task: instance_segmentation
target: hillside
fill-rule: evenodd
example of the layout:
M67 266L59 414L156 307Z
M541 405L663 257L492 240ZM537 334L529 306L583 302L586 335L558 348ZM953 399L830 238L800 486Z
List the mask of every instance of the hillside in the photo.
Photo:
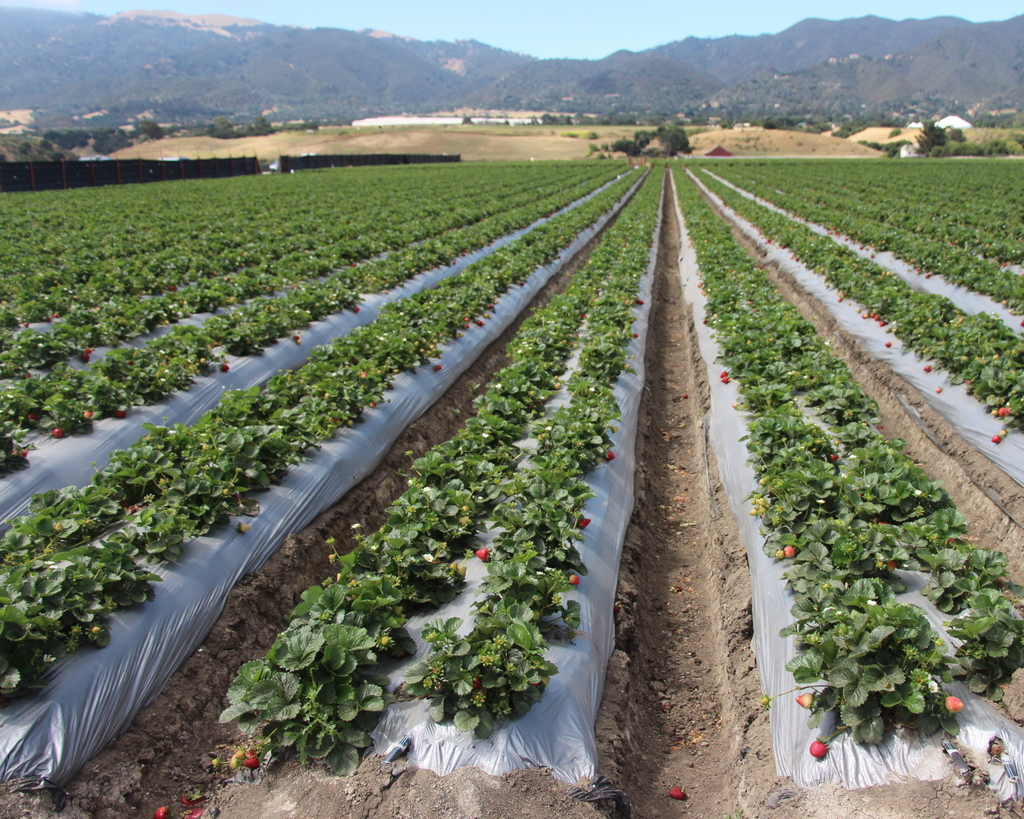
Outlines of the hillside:
M1024 16L1000 23L973 24L954 17L897 21L874 17L835 21L808 19L778 34L710 39L686 38L640 52L618 51L600 60L541 60L470 40L425 42L387 32L277 26L235 16L131 11L112 16L2 7L0 11L0 110L27 110L41 127L56 127L117 126L148 117L163 122L208 121L221 114L242 121L262 114L274 120L353 119L383 114L420 113L466 108L600 114L722 115L739 120L771 115L840 117L869 111L916 117L1024 108Z
M667 114L697 106L722 85L717 80L677 61L649 52L619 51L599 61L575 60L552 60L534 61L514 69L481 92L470 97L469 104L487 108L533 109L574 112L587 111L641 110Z
M829 60L801 71L786 74L765 70L758 76L719 92L715 99L725 111L740 114L763 113L798 114L811 109L836 116L864 107L872 111L897 109L910 115L930 116L937 111L972 113L977 110L1024 108L1024 15L1002 22L953 27L907 53L879 59L857 54Z
M692 66L716 78L725 86L751 79L769 67L774 71L789 72L802 70L833 58L843 58L855 53L865 57L882 58L888 54L899 54L918 47L951 28L973 25L964 20L952 17L939 17L926 20L906 20L898 22L873 16L831 22L812 18L803 21L778 34L768 34L757 36L733 36L705 39L692 37L655 48L654 52Z

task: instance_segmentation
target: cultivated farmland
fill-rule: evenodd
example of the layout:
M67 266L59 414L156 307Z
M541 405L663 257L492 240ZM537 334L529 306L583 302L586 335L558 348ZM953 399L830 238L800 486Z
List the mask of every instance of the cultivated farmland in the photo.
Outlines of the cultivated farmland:
M0 257L5 282L0 345L4 516L3 746L7 781L0 816L51 814L51 792L13 793L40 775L67 788L69 816L149 816L161 805L261 816L623 816L627 799L635 816L900 816L978 814L1016 796L1004 762L1024 759L1023 698L1013 674L1024 662L1016 583L1022 582L1021 342L1019 174L1016 163L731 162L629 171L613 163L458 165L331 171L0 198L12 236ZM392 763L380 759L405 736L412 749ZM591 791L595 772L611 784Z

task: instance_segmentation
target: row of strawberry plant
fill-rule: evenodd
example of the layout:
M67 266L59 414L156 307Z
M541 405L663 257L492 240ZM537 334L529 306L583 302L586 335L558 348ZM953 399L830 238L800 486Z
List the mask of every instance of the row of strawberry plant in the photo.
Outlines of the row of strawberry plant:
M431 645L431 655L410 667L404 679L410 693L432 699L430 714L435 721L451 719L458 728L485 738L492 733L496 720L524 715L539 698L550 674L557 670L543 659L550 634L572 634L580 623L579 604L561 596L587 573L574 542L589 521L580 517L584 502L592 495L584 475L597 465L613 458L608 434L619 415L611 386L627 367L626 350L631 337L638 284L647 267L649 247L658 215L661 187L649 184L594 255L579 282L579 287L600 290L587 309L579 359L566 385L571 401L534 429L538 449L503 489L504 499L494 508L489 527L498 533L486 555L488 571L474 607L475 621L468 634L460 635L460 619L435 620L424 629L423 640Z
M739 382L743 408L750 414L747 446L761 487L752 495L753 513L761 518L765 552L789 565L784 576L794 598L792 624L781 633L796 636L803 651L787 665L797 684L811 689L800 703L811 710L811 727L817 726L825 714L834 711L857 742L879 743L888 727L909 726L930 734L941 727L955 735L960 728L940 685L961 677L976 692L997 700L1015 670L1024 664L1024 621L1013 619L1018 590L1008 579L1004 554L974 548L966 537L966 523L946 492L903 453L904 441L885 439L874 427L877 409L809 322L778 295L766 277L689 183L679 186L707 297L708 323L714 330L726 369L721 377ZM930 571L923 594L942 611L954 615L947 632L961 643L952 657L920 609L897 598L905 586L897 571Z
M0 255L0 273L6 284L0 326L10 329L22 323L66 317L76 308L97 306L118 295L150 295L246 268L261 271L293 267L293 279L307 278L436 234L439 228L471 224L491 212L505 189L517 194L537 185L606 173L602 168L509 165L481 167L459 165L333 172L288 177L252 177L156 191L144 188L81 190L33 201L19 196L0 205L10 241Z
M243 493L271 485L319 441L356 422L364 407L377 403L395 375L426 362L444 341L485 320L495 300L565 248L577 233L608 209L633 181L627 177L573 211L561 215L431 290L388 305L376 321L313 351L308 365L271 379L265 388L225 393L219 406L190 427L150 427L150 434L125 450L115 453L90 486L45 492L34 498L28 515L14 521L3 540L0 599L6 619L0 638L0 694L38 683L41 674L55 659L86 641L101 644L109 638L99 617L152 592L144 562L178 557L186 539L205 533L217 522L248 507Z
M952 247L1005 264L1024 262L1024 221L1020 216L1024 201L1020 195L1021 169L1015 162L981 163L957 163L939 168L924 168L888 163L884 167L843 162L744 162L721 169L728 178L763 185L760 195L771 199L778 193L829 206L830 210L849 212L876 224L883 238L887 228L928 238L941 247Z
M281 291L337 270L339 262L351 263L363 256L352 256L347 246L343 257L329 258L327 248L315 255L302 254L292 263L278 259L212 276L186 287L171 284L165 292L144 297L131 290L107 296L100 304L75 296L75 305L44 333L32 329L0 334L0 377L24 377L29 368L45 368L74 356L87 361L95 347L114 346L155 329L199 313L212 312ZM597 177L592 173L583 179L557 180L550 184L501 191L473 192L482 201L473 215L481 217L471 227L486 221L491 229L478 232L481 245L522 225L522 214L514 211L554 197L556 201L570 201L611 178L613 171ZM466 250L470 237L455 238L469 227L464 223L453 224L452 211L443 211L430 220L418 220L418 231L407 238L405 256L425 263L438 256L450 258ZM379 218L374 226L365 226L364 242L373 242L376 230L385 230L389 222ZM392 205L391 219L402 223L406 214L397 203ZM399 246L393 243L389 249L393 251Z
M996 299L1016 313L1024 313L1024 280L1019 274L1003 269L998 263L979 257L973 248L962 248L945 241L938 241L916 226L903 228L878 220L877 212L865 215L858 202L833 190L826 192L803 188L799 194L782 193L770 182L759 182L735 172L721 175L741 183L747 190L803 219L819 224L877 250L888 251L926 275L939 274L950 282Z
M636 213L650 211L650 184L620 217L568 290L525 322L509 350L513 363L494 378L463 431L416 461L408 490L389 508L387 523L343 559L339 575L307 592L291 623L265 658L245 664L228 693L231 703L221 720L237 720L245 731L261 730L266 746L292 748L302 758L324 758L336 772L350 772L388 700L385 679L373 673L381 655L401 658L416 648L405 628L410 612L437 607L457 596L465 570L453 561L470 553L473 535L489 516L508 531L493 551L483 547L475 555L488 563L487 596L477 607L488 623L477 625L468 643L410 668L406 678L409 691L435 698L430 712L438 722L451 717L459 728L489 736L497 718L525 713L540 697L555 666L544 659L545 633L557 625L570 629L579 623L579 604L561 599L583 568L574 544L581 535L580 511L589 491L574 477L581 467L607 457L607 426L613 416L604 382L587 381L574 390L589 409L563 410L544 422L537 436L545 455L534 456L534 467L516 476L522 453L518 442L545 413L545 401L554 395L584 318L589 318L588 340L600 332L604 345L621 345L622 326L613 332L599 317L633 303L626 290L614 284L609 272L629 261L629 247L651 222L636 223ZM439 651L455 638L461 621L450 619L429 624L422 636ZM307 695L329 681L330 699Z
M257 300L230 313L210 318L202 327L180 326L141 348L124 348L111 351L87 371L61 366L41 376L8 383L0 391L0 433L12 441L9 457L0 464L0 472L26 465L28 449L15 443L19 434L34 428L61 437L71 433L91 431L93 421L105 417L124 417L131 407L154 403L175 390L187 389L197 375L209 374L213 368L228 369L226 361L214 352L218 348L231 355L251 355L287 336L301 343L301 331L317 320L344 309L357 309L361 291L394 287L426 269L448 263L550 213L576 198L581 191L575 187L529 203L415 248L390 254L387 258L342 271L325 279L294 287L281 298Z
M861 305L864 319L873 319L899 339L906 349L946 370L952 383L963 383L972 396L1003 418L1006 426L1019 427L1024 409L1024 382L1020 377L1024 363L1024 342L998 318L985 313L966 315L944 296L916 291L896 275L805 226L748 199L710 179L710 187L735 211L758 227L769 241L787 249L799 260L839 290L840 298L849 297Z

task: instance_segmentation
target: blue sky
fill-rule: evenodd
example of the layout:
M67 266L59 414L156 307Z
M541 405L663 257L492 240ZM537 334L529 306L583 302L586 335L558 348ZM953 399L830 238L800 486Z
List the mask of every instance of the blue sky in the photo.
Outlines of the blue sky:
M341 28L355 30L373 28L425 40L475 39L493 46L545 58L564 57L598 59L620 49L639 50L691 36L716 37L732 34L776 33L808 17L834 20L871 14L892 19L956 16L976 22L1004 20L1022 13L1020 3L1009 0L978 0L970 4L945 0L785 0L726 3L710 0L655 4L624 3L619 0L518 0L502 3L473 0L449 0L443 3L426 3L421 0L391 0L382 4L310 0L293 5L275 0L158 0L162 5L140 7L167 9L184 13L220 13L251 18L274 24ZM130 0L0 0L0 5L75 10L107 15L139 7Z

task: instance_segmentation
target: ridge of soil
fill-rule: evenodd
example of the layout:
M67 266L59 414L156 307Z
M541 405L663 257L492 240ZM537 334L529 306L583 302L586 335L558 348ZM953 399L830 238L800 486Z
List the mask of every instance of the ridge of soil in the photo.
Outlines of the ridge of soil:
M1013 806L999 806L983 783L960 786L951 778L850 791L834 786L800 789L776 774L767 713L758 703L761 692L752 650L751 591L746 561L701 422L710 409L706 366L699 354L690 310L682 298L676 267L681 231L668 199L651 305L646 361L646 382L637 438L636 500L623 551L617 598L617 634L596 726L600 773L630 799L633 817L880 819L1020 815ZM328 537L342 553L353 547L351 525L378 526L388 504L403 490L411 459L456 432L470 414L475 388L506 363L503 350L515 327L494 343L438 403L406 430L377 470L301 533L290 536L278 554L234 590L224 613L202 647L178 671L158 699L139 714L130 729L89 762L67 787L69 802L61 817L144 818L165 803L177 817L179 795L196 789L208 793L205 816L331 819L457 819L506 817L584 819L628 815L611 799L591 803L568 797L570 786L535 768L497 777L466 767L446 777L369 757L350 778L333 777L320 767L274 762L255 785L227 785L207 764L218 749L245 741L234 725L219 725L225 690L242 662L264 655L304 589L330 573ZM981 544L1008 548L1015 579L1021 580L1023 539L976 483L998 493L1009 510L1023 512L1020 487L1008 485L915 397L900 379L843 338L833 344L881 407L884 430L909 441L908 452L948 486ZM0 784L0 819L56 817L47 794L12 794L17 783ZM774 268L775 283L829 339L841 338L823 308ZM584 262L596 238L541 293L531 308L548 300ZM949 454L937 448L894 395L902 392ZM1006 708L1019 722L1024 716L1024 698L1015 684L1007 694ZM673 785L686 792L685 801L668 797Z

